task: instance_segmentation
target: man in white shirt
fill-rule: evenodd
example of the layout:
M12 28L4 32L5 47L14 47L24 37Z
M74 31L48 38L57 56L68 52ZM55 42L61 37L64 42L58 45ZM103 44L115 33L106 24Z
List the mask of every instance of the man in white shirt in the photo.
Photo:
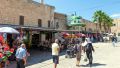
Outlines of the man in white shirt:
M58 63L59 63L59 52L60 48L58 44L58 39L56 39L54 43L52 45L52 54L53 58L54 68L56 68Z

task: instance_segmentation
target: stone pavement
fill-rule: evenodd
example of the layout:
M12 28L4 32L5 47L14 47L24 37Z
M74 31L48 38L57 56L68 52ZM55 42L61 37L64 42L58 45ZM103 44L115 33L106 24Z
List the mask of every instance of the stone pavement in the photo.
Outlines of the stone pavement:
M118 46L114 47L113 47L111 43L94 43L93 46L94 44L95 52L93 54L94 59L92 68L120 68L120 61L119 63L120 59L120 52L119 54L120 50L120 45L119 45L120 43L115 44ZM53 66L51 54L50 52L44 52L40 54L37 54L37 57L36 54L32 53L34 54L32 56L34 57L29 58L28 62L28 66L27 64L26 68L53 68ZM59 68L88 68L90 67L86 65L87 63L88 62L84 62L83 59L84 57L82 56L80 67L76 67L75 64L75 58L65 58L64 52L63 55L60 56L60 61L58 67ZM16 68L14 67L7 67L10 68Z

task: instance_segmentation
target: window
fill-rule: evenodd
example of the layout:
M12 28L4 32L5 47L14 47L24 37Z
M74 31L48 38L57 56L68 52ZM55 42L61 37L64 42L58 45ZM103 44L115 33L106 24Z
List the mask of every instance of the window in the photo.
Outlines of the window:
M76 20L74 20L74 23L76 23Z
M59 28L59 22L56 22L56 28Z
M50 21L48 21L48 27L50 27Z
M42 27L42 20L40 19L38 19L38 27Z
M113 24L113 26L116 26L116 24Z
M118 33L118 36L120 36L120 33Z
M24 25L24 16L20 16L19 19L19 25Z

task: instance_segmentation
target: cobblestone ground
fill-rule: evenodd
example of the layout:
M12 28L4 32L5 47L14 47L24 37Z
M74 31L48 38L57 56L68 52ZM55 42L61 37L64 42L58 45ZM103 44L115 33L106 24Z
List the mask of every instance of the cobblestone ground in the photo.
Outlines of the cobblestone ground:
M120 43L118 43L117 42L116 47L113 47L111 43L94 43L93 46L94 44L95 52L93 54L94 59L92 68L120 68L120 61L119 63L120 59L120 52L119 54L120 50ZM25 67L28 68L53 68L53 65L52 60L49 52L47 55L43 55L43 57L37 57L33 56L36 58L31 58L31 61L30 59L28 63L30 64L29 65ZM58 67L59 68L88 68L90 67L86 65L87 63L88 62L84 62L83 59L85 57L82 57L80 67L76 67L75 64L75 58L65 58L65 55L61 55L63 56L60 56L60 61ZM37 61L41 59L45 58L48 57L47 59L49 59L44 61L42 60L38 62ZM11 68L16 68L14 67L8 67Z

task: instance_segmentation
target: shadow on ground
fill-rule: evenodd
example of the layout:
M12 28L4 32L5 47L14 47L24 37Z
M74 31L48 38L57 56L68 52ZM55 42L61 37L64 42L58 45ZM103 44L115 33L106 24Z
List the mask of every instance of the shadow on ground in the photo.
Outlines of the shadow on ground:
M97 63L94 63L93 62L92 67L101 66L105 66L106 64ZM89 67L88 63L87 65L80 65L83 67Z
M116 47L120 47L120 46L114 46Z
M52 59L52 57L51 52L43 51L35 50L31 50L30 54L32 55L29 57L28 58L28 62L27 60L28 64L25 66L29 66L39 63L44 62L44 61ZM60 57L61 56L65 54L65 51L64 51L60 53Z

